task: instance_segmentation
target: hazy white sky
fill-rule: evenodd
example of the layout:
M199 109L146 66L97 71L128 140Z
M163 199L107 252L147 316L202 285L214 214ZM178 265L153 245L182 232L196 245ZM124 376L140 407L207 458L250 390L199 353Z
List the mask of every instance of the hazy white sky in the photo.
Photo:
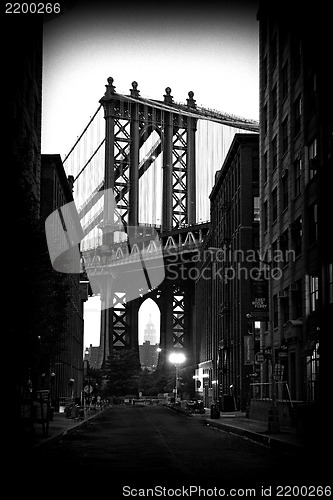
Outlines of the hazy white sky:
M188 4L167 2L152 6L141 2L133 3L131 7L114 7L114 3L86 2L82 7L80 2L68 12L44 25L43 119L42 152L66 154L98 106L99 99L103 96L108 77L113 76L117 92L129 93L132 81L136 80L142 95L161 100L168 85L176 101L185 102L191 89L198 104L249 118L258 119L259 110L258 59L258 23L256 19L257 2L236 0L220 2L207 2Z
M175 101L186 102L189 90L193 91L197 104L257 120L259 116L258 43L257 1L233 0L214 2L175 2L171 1L154 3L141 1L117 5L113 2L77 2L71 10L44 25L42 144L42 153L66 155L97 108L109 76L113 77L117 92L128 94L132 81L137 80L141 95L162 100L167 86L171 87ZM90 301L86 304L85 325L85 346L99 344L99 306Z

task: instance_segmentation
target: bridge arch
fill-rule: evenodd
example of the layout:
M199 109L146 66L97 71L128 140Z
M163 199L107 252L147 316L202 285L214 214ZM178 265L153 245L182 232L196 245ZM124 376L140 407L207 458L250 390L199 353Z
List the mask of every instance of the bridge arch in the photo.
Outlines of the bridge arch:
M160 335L161 313L159 306L152 298L149 297L142 301L138 311L138 339L140 363L142 368L146 368L150 371L154 371L156 369L158 362L159 354L157 350L160 344Z

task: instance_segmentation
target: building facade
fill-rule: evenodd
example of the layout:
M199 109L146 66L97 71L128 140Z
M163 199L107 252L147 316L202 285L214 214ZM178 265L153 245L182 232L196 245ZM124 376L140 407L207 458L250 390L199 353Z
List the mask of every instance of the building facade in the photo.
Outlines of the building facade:
M6 285L6 297L7 303L4 309L10 319L7 324L6 333L10 345L9 349L12 354L12 365L9 395L14 408L11 421L16 433L21 421L24 392L30 393L36 365L36 345L38 341L38 294L33 270L34 260L38 260L36 244L39 239L38 228L38 221L40 205L41 133L43 30L42 20L36 16L27 23L23 17L6 16L6 22L2 27L8 50L4 51L3 66L7 75L3 82L4 88L4 115L7 125L3 127L4 161L4 172L5 184L10 190L11 196L6 200L10 216L3 218L7 243L10 247L11 276Z
M255 266L259 247L259 138L257 134L235 134L235 136L221 170L216 175L215 184L210 195L211 211L211 227L201 249L201 257L198 263L199 271L199 278L196 283L196 321L198 364L195 375L196 393L206 406L218 401L222 410L226 411L238 409L245 410L249 395L249 386L254 369L255 334L246 316L251 310L251 302L252 270Z
M80 282L80 274L72 272L62 273L53 270L54 275L61 281L62 289L66 299L63 305L63 315L59 341L51 355L49 361L48 373L45 374L52 397L57 405L61 399L72 397L80 398L83 387L83 341L84 329L83 304L88 298L88 287L87 283ZM58 211L67 204L73 202L72 187L72 178L67 178L59 155L42 155L41 204L41 216L44 220L51 214ZM51 230L60 237L66 238L60 219L56 218ZM66 227L66 231L71 232L71 227ZM70 218L66 217L67 226ZM63 248L68 247L64 241ZM75 225L75 217L72 224Z
M275 356L275 380L288 386L289 398L296 402L319 403L324 396L321 384L327 383L323 371L327 365L327 350L329 331L332 327L332 243L325 225L326 215L332 212L332 197L329 191L332 183L332 84L328 75L326 54L328 43L325 21L325 9L319 4L315 10L302 7L291 12L284 1L268 6L266 2L260 2L258 13L260 36L260 190L261 208L260 247L263 255L270 255L270 321L263 327L262 337ZM262 383L270 380L268 370L262 370Z
M89 367L94 369L98 369L100 368L98 363L99 355L99 346L92 346L92 344L90 344L90 346L85 349L84 361L88 361L89 365Z

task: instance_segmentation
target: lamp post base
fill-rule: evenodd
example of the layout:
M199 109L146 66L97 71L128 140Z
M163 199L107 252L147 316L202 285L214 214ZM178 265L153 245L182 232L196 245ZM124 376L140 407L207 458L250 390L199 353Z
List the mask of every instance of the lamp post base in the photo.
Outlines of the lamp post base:
M280 433L279 418L278 410L277 406L274 406L268 410L268 433L275 434Z

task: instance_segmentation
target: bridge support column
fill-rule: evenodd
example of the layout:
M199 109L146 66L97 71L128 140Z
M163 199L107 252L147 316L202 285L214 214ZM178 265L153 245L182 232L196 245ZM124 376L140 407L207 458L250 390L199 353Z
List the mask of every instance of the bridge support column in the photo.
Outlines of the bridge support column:
M106 197L104 194L104 204L103 221L100 226L103 232L103 244L110 246L113 242L112 226L114 223L114 213L115 201L113 195L115 178L114 167L114 101L110 100L110 96L114 94L115 88L113 85L113 79L109 77L105 95L100 101L104 108L105 128L105 156L104 179L104 190L111 189L113 193L107 192Z
M100 338L99 355L98 364L101 368L107 360L110 355L112 348L112 343L110 337L112 334L112 300L113 289L111 279L106 276L103 280L100 293L101 299L101 307L100 330ZM102 280L101 276L99 280Z
M140 305L138 300L134 300L127 304L127 309L129 316L129 323L130 331L128 337L129 348L133 349L136 353L139 358L138 327L138 317L139 305Z
M194 118L188 118L187 127L187 185L188 183L187 192L187 222L190 226L196 224L196 172L195 143L196 121Z
M130 178L129 201L129 213L128 222L130 226L138 226L139 194L139 128L138 105L133 103L132 102L131 113L131 117L130 132L131 136L130 155Z
M172 286L168 285L168 283L164 283L161 289L160 308L161 312L160 333L160 347L162 350L160 353L158 367L162 369L167 368L169 364L168 359L169 351L173 349L173 293Z
M196 223L196 164L195 151L196 147L195 142L195 136L197 120L192 117L188 117L187 120L187 186L187 223L191 225ZM193 98L194 94L193 91L188 92L187 107L191 110L195 110L196 106L196 102Z
M172 156L173 134L173 117L172 113L166 113L165 118L165 122L163 144L163 202L162 225L162 232L172 230L173 224L173 209L172 192L173 188L172 175Z

